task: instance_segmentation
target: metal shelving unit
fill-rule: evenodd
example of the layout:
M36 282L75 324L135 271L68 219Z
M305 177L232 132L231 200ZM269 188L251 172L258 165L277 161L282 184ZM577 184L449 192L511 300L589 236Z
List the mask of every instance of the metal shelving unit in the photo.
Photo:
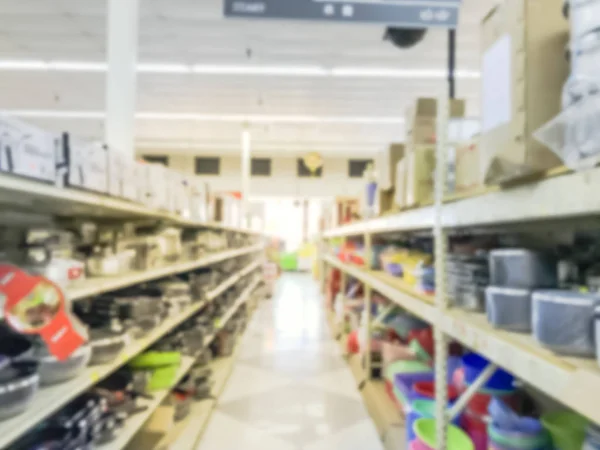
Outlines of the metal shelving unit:
M172 390L170 388L153 394L153 399L145 402L142 406L149 406L144 412L134 416L127 421L124 429L118 436L116 440L100 447L99 450L121 450L125 448L154 412L162 403ZM225 325L235 313L248 299L252 292L260 282L256 278L243 292L235 303L225 314L220 320L221 324ZM177 375L172 387L175 387L188 372L195 362L195 358L191 357L184 357ZM215 334L205 337L204 346L206 347L211 344L217 334Z
M258 259L227 279L215 289L207 294L205 301L195 303L179 314L169 318L143 338L130 342L116 359L108 364L86 368L79 376L65 383L40 389L36 395L33 403L24 414L11 418L0 423L0 448L4 448L48 417L53 413L90 388L99 381L110 375L134 357L149 347L173 329L200 311L227 289L249 274L260 266L262 260ZM224 316L225 323L247 299L252 289L248 288L233 307ZM107 285L105 290L96 293L106 292L115 288ZM230 251L225 253L231 257L240 256ZM205 345L209 344L215 336L206 339ZM250 287L254 289L259 281L255 280Z
M438 125L437 166L435 174L435 203L431 205L340 227L323 233L324 240L362 235L365 245L365 254L369 255L372 235L391 232L404 232L425 230L432 233L435 242L436 296L426 296L379 272L343 263L331 255L321 254L321 262L342 271L342 290L345 285L346 275L356 278L366 286L365 292L377 291L402 307L432 324L434 328L436 344L436 385L438 450L445 450L445 433L451 414L463 408L475 389L468 389L449 414L446 410L447 380L446 376L447 344L450 339L455 339L487 357L491 363L475 384L483 385L497 366L503 367L528 384L599 424L600 414L593 392L600 392L600 368L594 359L563 357L541 347L531 336L494 329L487 321L484 314L467 312L449 307L445 284L444 267L447 254L448 234L463 228L473 229L506 225L535 226L552 221L567 219L583 220L594 215L600 215L600 198L590 194L600 189L600 168L574 173L561 169L548 174L543 180L504 189L497 187L482 189L473 197L445 197L445 184L446 132L448 101L445 96L438 100ZM366 348L371 348L368 337Z
M162 210L154 209L135 202L82 190L64 187L60 187L38 181L0 173L0 202L5 207L28 213L32 211L39 215L46 214L61 217L81 217L86 218L127 220L144 219L161 221L175 226L187 228L206 228L258 235L262 233L243 228L235 227L212 222L199 222Z

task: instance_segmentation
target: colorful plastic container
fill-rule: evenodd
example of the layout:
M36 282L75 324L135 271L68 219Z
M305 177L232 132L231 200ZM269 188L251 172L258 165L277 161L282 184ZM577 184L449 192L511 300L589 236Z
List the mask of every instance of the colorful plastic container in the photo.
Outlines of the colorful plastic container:
M432 449L436 447L436 441L437 437L436 432L436 423L435 419L422 418L415 421L413 426L417 438L416 440L428 446ZM446 446L447 450L474 450L474 446L471 440L467 434L459 428L453 425L449 425L447 432L447 437Z
M554 447L558 450L567 450L580 449L585 439L586 429L588 425L588 421L584 418L574 412L568 411L563 411L545 414L541 417L541 421L545 429L550 433Z
M487 359L476 353L470 353L463 356L462 360L463 364L466 384L469 385L473 383L485 369L489 363ZM487 390L498 391L509 391L514 389L514 377L509 373L501 369L497 369L484 386L483 388Z
M414 429L414 423L421 418L435 419L435 401L430 399L418 399L411 402L409 410L407 411L406 420L407 443L409 443L416 439L416 435ZM460 421L460 416L453 421L454 425L458 425Z

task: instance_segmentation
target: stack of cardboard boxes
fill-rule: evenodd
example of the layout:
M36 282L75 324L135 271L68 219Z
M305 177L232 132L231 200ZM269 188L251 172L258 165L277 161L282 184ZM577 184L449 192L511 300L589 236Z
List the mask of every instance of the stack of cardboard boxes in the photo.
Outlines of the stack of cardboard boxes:
M419 98L413 107L408 110L405 123L407 128L406 147L405 155L396 165L395 203L400 209L413 207L433 202L434 182L434 176L436 157L437 100L432 98ZM463 118L465 113L465 102L461 100L450 100L450 118Z
M451 144L448 170L451 189L456 192L472 191L483 184L494 185L517 181L534 174L539 174L561 165L562 161L549 149L534 139L533 133L560 112L562 88L569 74L569 66L565 53L568 37L569 24L562 14L563 0L505 0L485 17L482 24L483 44L481 79L481 134L471 141ZM436 144L437 101L431 98L419 98L406 115L406 147L404 157L397 162L395 177L395 203L401 210L433 202ZM450 120L464 118L465 104L463 100L451 100L450 105Z

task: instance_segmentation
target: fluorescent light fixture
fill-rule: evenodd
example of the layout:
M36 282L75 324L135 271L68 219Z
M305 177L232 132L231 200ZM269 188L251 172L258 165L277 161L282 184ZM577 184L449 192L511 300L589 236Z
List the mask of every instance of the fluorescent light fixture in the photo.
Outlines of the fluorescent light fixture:
M232 75L254 75L277 76L327 76L331 73L327 69L317 66L261 66L243 65L239 66L227 65L198 65L193 65L193 72L197 74Z
M358 67L335 67L330 69L322 66L269 66L247 65L220 65L202 64L190 65L174 63L138 63L137 70L141 73L171 74L226 75L312 77L322 77L371 78L426 79L444 79L447 75L446 70L436 69L406 69L379 67L370 68ZM106 62L80 61L7 60L0 60L0 70L31 71L103 72L107 70ZM455 77L469 79L481 77L479 71L458 70Z
M426 79L442 79L447 77L447 72L443 70L433 69L404 69L382 68L367 68L345 67L338 67L331 70L332 76L339 77L388 78L413 79L425 78ZM455 74L457 78L479 78L480 73L476 71L457 71Z
M28 60L0 60L0 70L6 70L29 71L42 71L48 69L48 65L44 61Z
M47 67L49 70L58 71L83 72L105 72L107 69L107 64L99 62L88 62L66 61L51 61L47 63Z
M137 67L138 72L145 73L192 73L192 67L188 65L180 64L156 63L139 63Z
M287 115L251 115L237 114L223 115L207 114L185 113L140 112L135 114L137 120L158 121L183 121L206 122L245 123L277 123L300 124L362 124L385 125L397 125L404 122L404 117L388 116L309 116ZM21 110L7 110L0 113L25 118L84 119L103 119L106 114L101 111Z
M23 118L28 118L71 119L94 119L92 120L102 119L105 117L105 113L97 111L75 111L63 110L65 111L57 110L1 110L0 114L7 116L15 116Z

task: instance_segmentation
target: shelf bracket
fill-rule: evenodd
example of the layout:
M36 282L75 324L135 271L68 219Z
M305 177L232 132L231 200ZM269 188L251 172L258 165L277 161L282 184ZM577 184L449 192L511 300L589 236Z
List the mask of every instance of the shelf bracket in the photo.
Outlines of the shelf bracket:
M475 393L481 389L489 380L498 368L497 364L489 363L476 380L467 389L455 403L446 413L447 422L452 422L466 406Z

